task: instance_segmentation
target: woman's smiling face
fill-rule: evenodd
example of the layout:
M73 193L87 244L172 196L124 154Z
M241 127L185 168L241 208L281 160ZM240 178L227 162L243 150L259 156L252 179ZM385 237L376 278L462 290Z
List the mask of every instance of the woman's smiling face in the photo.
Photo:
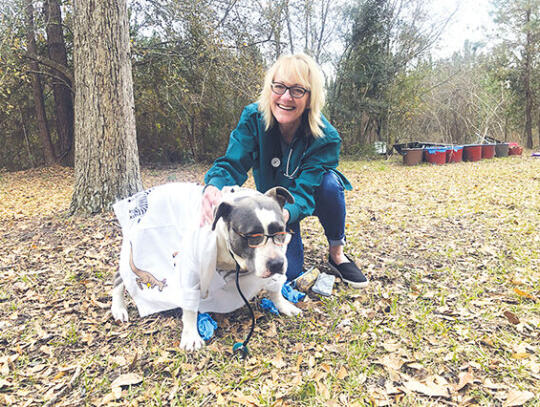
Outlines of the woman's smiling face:
M295 127L300 124L301 117L309 101L309 92L307 92L300 98L293 98L290 93L290 88L282 95L271 92L271 101L270 105L273 116L280 126L289 127ZM274 78L274 83L282 84L288 87L297 86L305 88L303 85L290 81L278 74Z

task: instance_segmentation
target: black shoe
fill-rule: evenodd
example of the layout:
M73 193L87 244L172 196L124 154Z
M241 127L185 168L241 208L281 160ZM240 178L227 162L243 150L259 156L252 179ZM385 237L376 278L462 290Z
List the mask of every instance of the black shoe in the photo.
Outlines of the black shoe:
M345 255L350 262L342 263L337 266L329 255L329 264L331 269L340 276L343 281L347 283L354 288L363 288L368 285L368 281L362 272L350 258L346 255Z

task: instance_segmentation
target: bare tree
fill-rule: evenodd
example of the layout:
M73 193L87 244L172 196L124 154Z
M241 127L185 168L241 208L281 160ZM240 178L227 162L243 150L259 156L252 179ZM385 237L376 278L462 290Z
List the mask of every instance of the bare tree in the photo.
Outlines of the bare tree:
M74 119L73 106L73 101L71 89L71 79L65 75L60 71L53 70L52 75L52 85L55 103L56 123L56 128L58 136L58 148L59 160L66 164L73 165L73 123ZM48 0L44 2L44 12L46 19L47 44L49 59L69 70L68 66L66 49L62 25L62 19L60 5L58 0Z
M110 209L115 200L126 197L142 188L136 138L133 90L130 56L129 32L126 0L103 0L96 2L81 0L74 0L74 71L76 93L75 98L75 187L71 205L71 212L95 213Z
M516 0L509 3L502 0L492 0L496 8L495 21L499 24L498 28L504 45L510 50L515 64L521 74L520 81L514 85L524 100L523 112L525 141L528 148L533 148L532 127L534 103L536 90L534 86L535 80L534 73L539 71L534 69L538 59L538 40L540 36L540 0Z
M523 61L523 78L525 97L525 130L526 146L531 149L533 148L532 127L532 119L533 97L531 86L532 57L531 52L533 47L532 40L532 33L530 29L527 29L525 41ZM531 22L531 8L528 4L524 11L524 20L525 26L529 26Z
M43 94L38 63L31 59L29 63L31 73L33 94L37 121L39 130L39 134L43 148L45 164L49 166L55 163L55 157L46 118ZM34 9L32 0L25 0L25 16L26 30L27 48L28 54L33 55L37 54L34 29Z

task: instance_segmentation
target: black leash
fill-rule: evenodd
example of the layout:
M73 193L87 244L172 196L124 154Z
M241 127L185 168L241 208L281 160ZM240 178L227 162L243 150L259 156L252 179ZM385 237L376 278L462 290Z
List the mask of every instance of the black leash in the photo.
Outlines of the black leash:
M248 301L243 294L240 288L239 281L240 268L239 264L235 260L236 264L236 286L241 297L244 301L248 308L252 319L250 331L244 341L235 343L233 347L233 353L238 354L243 358L249 357L249 350L247 345L254 331L255 325L255 318L254 313Z

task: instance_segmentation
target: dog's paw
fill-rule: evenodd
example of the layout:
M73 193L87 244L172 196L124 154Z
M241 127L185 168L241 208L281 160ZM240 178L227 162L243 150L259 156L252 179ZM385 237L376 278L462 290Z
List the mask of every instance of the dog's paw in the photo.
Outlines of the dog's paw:
M204 341L197 332L189 332L184 330L181 337L180 348L186 351L194 351L198 350L204 346Z
M285 315L290 317L299 315L302 313L301 309L300 309L290 302L285 300L276 305L279 311Z
M113 303L111 309L111 310L114 320L121 322L128 322L129 320L128 312L126 307L122 305Z

